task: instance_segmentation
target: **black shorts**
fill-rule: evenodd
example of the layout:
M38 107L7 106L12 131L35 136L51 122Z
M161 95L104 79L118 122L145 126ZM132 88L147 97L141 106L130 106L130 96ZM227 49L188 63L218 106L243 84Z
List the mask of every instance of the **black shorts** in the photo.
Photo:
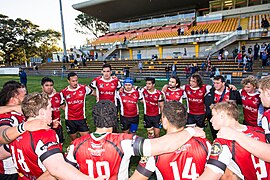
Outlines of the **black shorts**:
M159 128L161 123L161 115L154 116L150 116L144 115L144 128L149 128L153 127L155 128Z
M187 124L185 125L190 126L195 126L195 125L201 128L205 127L204 121L205 119L205 114L200 115L196 115L190 114L188 112Z
M0 179L3 180L18 180L18 174L17 173L15 174L0 174Z
M66 125L67 133L70 134L75 134L77 132L85 132L89 131L89 129L86 122L86 119L82 120L66 120Z
M130 129L131 124L139 124L139 114L138 116L132 117L130 117L120 116L121 129L123 130L127 130Z
M63 130L62 126L59 125L60 127L56 129L54 129L59 138L59 142L62 143L64 142L64 137Z

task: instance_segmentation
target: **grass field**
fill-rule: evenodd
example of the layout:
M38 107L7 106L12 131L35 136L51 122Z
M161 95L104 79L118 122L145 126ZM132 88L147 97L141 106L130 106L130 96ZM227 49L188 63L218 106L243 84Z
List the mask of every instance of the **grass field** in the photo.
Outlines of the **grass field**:
M96 101L94 96L87 96L86 99L86 114L88 123L90 130L92 133L95 129L92 119L92 112L91 114L92 107L95 102ZM28 81L27 85L28 91L29 93L36 92L41 92L41 87L40 82L43 77L44 76L28 76ZM137 133L139 136L146 137L146 131L144 127L143 126L143 108L142 103L139 103L140 115L140 121ZM61 77L56 77L52 76L51 78L53 79L55 83L54 87L55 87L56 91L59 91L65 88L68 84L68 83L66 79L61 79ZM63 148L64 152L70 143L70 139L65 130L64 116L64 112L61 112L61 116L63 128L64 130L65 140ZM0 88L6 81L11 80L15 80L19 81L19 77L15 76L0 76L1 79L0 84ZM92 79L86 78L79 78L79 83L82 84L88 84L90 83ZM156 81L156 88L161 90L162 86L167 83L166 81ZM138 159L136 157L131 160L131 169L135 169ZM207 138L211 140L212 140L211 137L209 127L205 128ZM143 81L141 82L136 82L135 85L140 86L144 86L145 82ZM240 113L241 111L240 117L241 121L243 119L242 108L241 106L240 108ZM161 130L161 135L165 134L165 130ZM182 82L182 84L188 83L186 82Z

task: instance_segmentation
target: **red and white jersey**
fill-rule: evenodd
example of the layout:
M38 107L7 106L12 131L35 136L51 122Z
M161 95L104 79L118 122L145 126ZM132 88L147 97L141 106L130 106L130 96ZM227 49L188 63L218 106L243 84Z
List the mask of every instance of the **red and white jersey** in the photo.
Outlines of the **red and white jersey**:
M159 102L164 101L163 94L160 90L155 89L153 92L151 92L144 88L142 88L141 91L143 99L144 107L144 114L148 116L156 116L160 114L161 112L161 110L159 106Z
M111 80L106 80L101 76L94 78L91 83L90 86L96 90L97 100L97 102L101 100L109 100L116 104L116 92L121 86L121 84L118 78L114 76L109 79Z
M216 90L215 89L214 96L214 101L215 103L227 101L229 101L230 95L230 88L229 87L225 87L226 89L224 96L222 100L223 101L220 101L221 97L223 92L219 92Z
M15 140L7 145L5 145L6 147L12 155L12 158L19 173L23 174L25 176L21 179L31 179L29 180L37 179L42 173L46 171L46 169L42 163L45 159L57 153L61 153L61 146L58 141L58 138L54 130L50 129L48 130L41 130L33 132L26 132L20 136Z
M140 93L136 90L133 88L132 90L128 92L129 91L123 90L123 92L117 92L116 97L119 99L120 103L121 115L127 117L134 117L138 115L139 115L138 100L142 99L142 97Z
M262 120L262 128L264 129L267 140L267 143L270 143L270 109L266 110L263 114L261 122Z
M179 88L174 89L176 90L169 88L167 88L167 89L164 93L165 100L166 102L176 100L174 101L178 101L182 103L182 99L184 94L184 90L183 90Z
M25 121L25 117L21 114L16 112L7 112L9 113L0 114L0 126L7 126L12 127L16 126L21 123ZM17 171L11 157L0 161L0 174L13 174L17 173Z
M156 171L157 179L162 180L173 180L180 179L178 180L194 179L198 178L203 172L205 168L206 161L211 150L211 146L209 142L205 139L197 138L191 138L190 140L174 152L163 154L155 157L151 156L148 160L147 157L143 157L139 164L137 168L138 172L142 173L145 176L150 176L148 174L144 174L146 168L150 172Z
M60 93L54 93L50 95L49 96L51 102L52 112L52 118L53 120L58 119L58 120L60 123L61 124L60 114L60 110L61 102L62 102ZM60 126L57 127L60 128Z
M205 108L204 101L204 97L209 90L211 86L203 85L202 86L202 87L193 88L188 84L184 86L184 88L187 98L187 112L194 115L200 115L205 114Z
M104 175L108 176L110 180L123 179L128 179L128 172L130 157L137 154L140 150L140 145L145 144L146 139L143 143L142 138L125 133L121 134L107 133L99 137L95 137L93 133L79 138L73 141L69 149L67 157L68 162L74 165L78 165L80 171L85 174L90 176L92 178L96 178L99 176ZM151 145L145 148L151 148Z
M234 141L217 138L213 143L212 146L211 154L208 161L206 166L210 168L215 172L224 173L226 167L228 168L239 177L242 179L247 179L251 180L256 179L267 179L269 175L269 164L254 156L249 152L243 148L237 143ZM265 142L265 136L262 129L258 127L246 126L246 128L243 132L248 136L256 140L260 141Z
M243 89L242 88L239 92L241 95L242 102L243 108L244 119L248 126L249 125L254 126L258 126L258 122L259 122L262 116L263 110L263 108L261 105L260 94L257 92L256 92L252 94L248 93ZM262 109L262 110L259 110L259 108Z
M60 103L63 104L63 100L65 100L66 104L65 111L65 119L68 120L81 120L86 119L85 112L85 101L86 95L91 94L92 92L92 90L88 87L84 85L79 84L77 88L75 89L70 89L69 86L64 89L60 92L62 102Z

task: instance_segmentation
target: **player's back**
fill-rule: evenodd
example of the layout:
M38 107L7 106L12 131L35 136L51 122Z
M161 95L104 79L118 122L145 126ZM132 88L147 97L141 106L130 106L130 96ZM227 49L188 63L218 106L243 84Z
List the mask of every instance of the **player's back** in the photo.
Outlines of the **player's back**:
M12 155L13 161L19 173L24 175L23 179L37 179L42 173L46 171L46 169L42 162L45 159L50 155L52 155L50 150L57 151L56 153L60 153L60 149L55 132L50 129L48 130L41 130L33 132L26 132L20 136L15 140L8 145L10 151Z
M208 154L209 154L211 145L206 139L198 138L191 138L188 142L172 153L168 153L160 155L155 157L157 170L156 169L157 179L171 180L169 179L194 179L203 173L205 166Z
M130 156L133 155L132 146L132 135L128 134L119 134L109 133L105 134L100 137L95 137L95 133L90 134L75 140L72 144L74 145L73 156L77 162L79 166L81 172L95 178L102 175L106 175L110 177L110 179L128 179L128 171Z
M219 163L225 165L238 176L243 179L253 180L254 179L268 179L269 170L269 163L265 162L254 156L234 141L217 138L214 142L212 146L212 150L211 155L208 161L208 164L214 164L220 168L216 162L221 162ZM265 142L265 137L264 133L262 129L258 127L246 126L247 128L243 133L250 137L260 141Z

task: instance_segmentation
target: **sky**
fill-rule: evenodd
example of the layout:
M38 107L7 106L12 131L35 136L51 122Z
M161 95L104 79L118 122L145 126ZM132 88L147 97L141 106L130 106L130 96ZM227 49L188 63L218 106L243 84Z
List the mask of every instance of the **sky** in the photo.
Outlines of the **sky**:
M47 29L52 29L58 31L62 33L61 26L60 9L59 0L0 0L0 14L4 14L10 18L14 19L18 18L30 20L33 23L40 26L40 29L44 30ZM76 10L72 8L72 5L78 3L86 1L87 0L62 0L62 7L64 22L65 31L66 47L68 49L73 48L75 45L78 49L80 45L86 44L86 38L93 38L88 35L83 35L75 32L75 17L82 12ZM63 48L62 37L60 43L59 41L59 46Z

